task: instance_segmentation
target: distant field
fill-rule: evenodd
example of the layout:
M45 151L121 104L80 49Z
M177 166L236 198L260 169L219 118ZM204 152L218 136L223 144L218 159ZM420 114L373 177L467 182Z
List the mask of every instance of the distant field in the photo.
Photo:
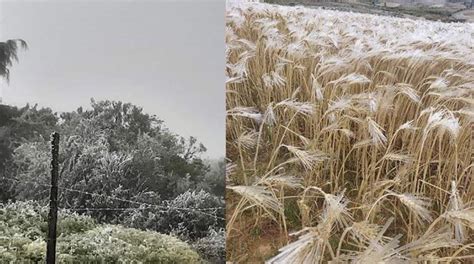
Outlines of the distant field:
M457 18L457 19L466 21L467 22L474 23L474 9L470 9L466 10L463 10L458 12L454 14L453 13L453 17Z
M371 1L358 1L336 2L323 1L321 2L316 1L294 0L267 0L266 3L272 3L286 5L303 5L307 7L318 7L335 10L344 11L349 11L363 13L395 16L398 17L421 18L438 21L449 22L474 22L474 12L472 12L462 3L432 4L410 3L399 3L402 1L393 1L381 2L373 5Z

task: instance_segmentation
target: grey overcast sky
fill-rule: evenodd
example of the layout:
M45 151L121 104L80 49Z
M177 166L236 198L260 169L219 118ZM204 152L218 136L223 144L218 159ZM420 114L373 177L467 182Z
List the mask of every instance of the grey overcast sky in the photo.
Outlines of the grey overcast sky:
M11 67L10 84L0 83L0 93L3 103L22 106L29 102L49 107L58 112L75 110L78 106L90 106L90 98L120 100L142 106L145 112L156 115L163 120L170 130L182 136L194 136L208 148L207 156L213 158L225 155L224 23L225 0L171 1L18 1L0 0L0 41L17 38L26 40L30 49L19 52L19 62Z

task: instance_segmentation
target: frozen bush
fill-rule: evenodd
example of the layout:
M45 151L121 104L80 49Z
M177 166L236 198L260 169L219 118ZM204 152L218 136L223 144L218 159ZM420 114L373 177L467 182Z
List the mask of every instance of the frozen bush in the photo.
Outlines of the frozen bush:
M208 235L204 237L199 239L193 243L192 247L205 259L212 263L225 263L226 254L225 253L225 230L221 228L220 230L209 229Z
M201 261L199 255L186 243L172 236L160 234L152 231L144 231L112 225L97 225L92 218L75 214L62 210L59 215L57 248L58 260L61 263L130 263L138 261L145 263L197 263ZM34 202L17 202L13 203L0 205L0 263L20 263L45 262L46 244L47 208Z

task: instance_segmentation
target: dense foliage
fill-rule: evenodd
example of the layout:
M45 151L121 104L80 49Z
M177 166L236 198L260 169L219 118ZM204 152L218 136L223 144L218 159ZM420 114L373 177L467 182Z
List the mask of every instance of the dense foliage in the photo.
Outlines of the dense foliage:
M142 109L132 104L112 101L92 101L90 109L79 108L75 111L58 114L47 108L32 107L28 105L22 108L0 104L0 199L4 202L11 200L32 200L44 202L49 198L50 133L57 130L60 134L60 206L89 215L99 223L122 224L141 229L151 229L164 233L174 232L191 242L206 237L210 228L215 231L223 227L223 208L224 174L225 166L223 161L208 162L202 161L201 154L206 151L205 147L192 137L185 139L170 132L157 117L144 113ZM118 210L123 208L138 210Z
M121 227L113 225L98 225L91 217L78 215L70 212L62 211L59 218L58 228L59 236L57 242L57 254L59 263L128 263L139 260L144 263L200 263L200 257L190 246L174 237L153 232ZM33 202L16 202L18 203L3 204L0 208L0 231L2 235L0 239L0 263L18 263L41 262L45 261L46 244L45 240L47 227L46 223L47 217L47 208Z
M207 236L199 239L193 244L193 248L198 251L201 256L212 263L221 263L226 258L225 253L226 255L226 249L225 232L224 228L218 230L210 229Z
M5 78L8 82L9 79L10 67L14 61L18 60L17 53L19 49L27 49L27 44L24 40L18 39L12 39L4 42L0 42L0 77L1 77Z

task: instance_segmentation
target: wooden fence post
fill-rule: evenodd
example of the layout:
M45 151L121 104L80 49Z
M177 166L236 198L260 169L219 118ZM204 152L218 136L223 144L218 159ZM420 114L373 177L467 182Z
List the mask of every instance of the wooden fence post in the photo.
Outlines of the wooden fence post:
M58 203L58 187L59 165L58 159L59 153L59 133L53 132L51 136L51 152L52 156L51 165L51 183L49 216L48 217L48 232L47 245L46 264L55 264L56 252L57 221Z

